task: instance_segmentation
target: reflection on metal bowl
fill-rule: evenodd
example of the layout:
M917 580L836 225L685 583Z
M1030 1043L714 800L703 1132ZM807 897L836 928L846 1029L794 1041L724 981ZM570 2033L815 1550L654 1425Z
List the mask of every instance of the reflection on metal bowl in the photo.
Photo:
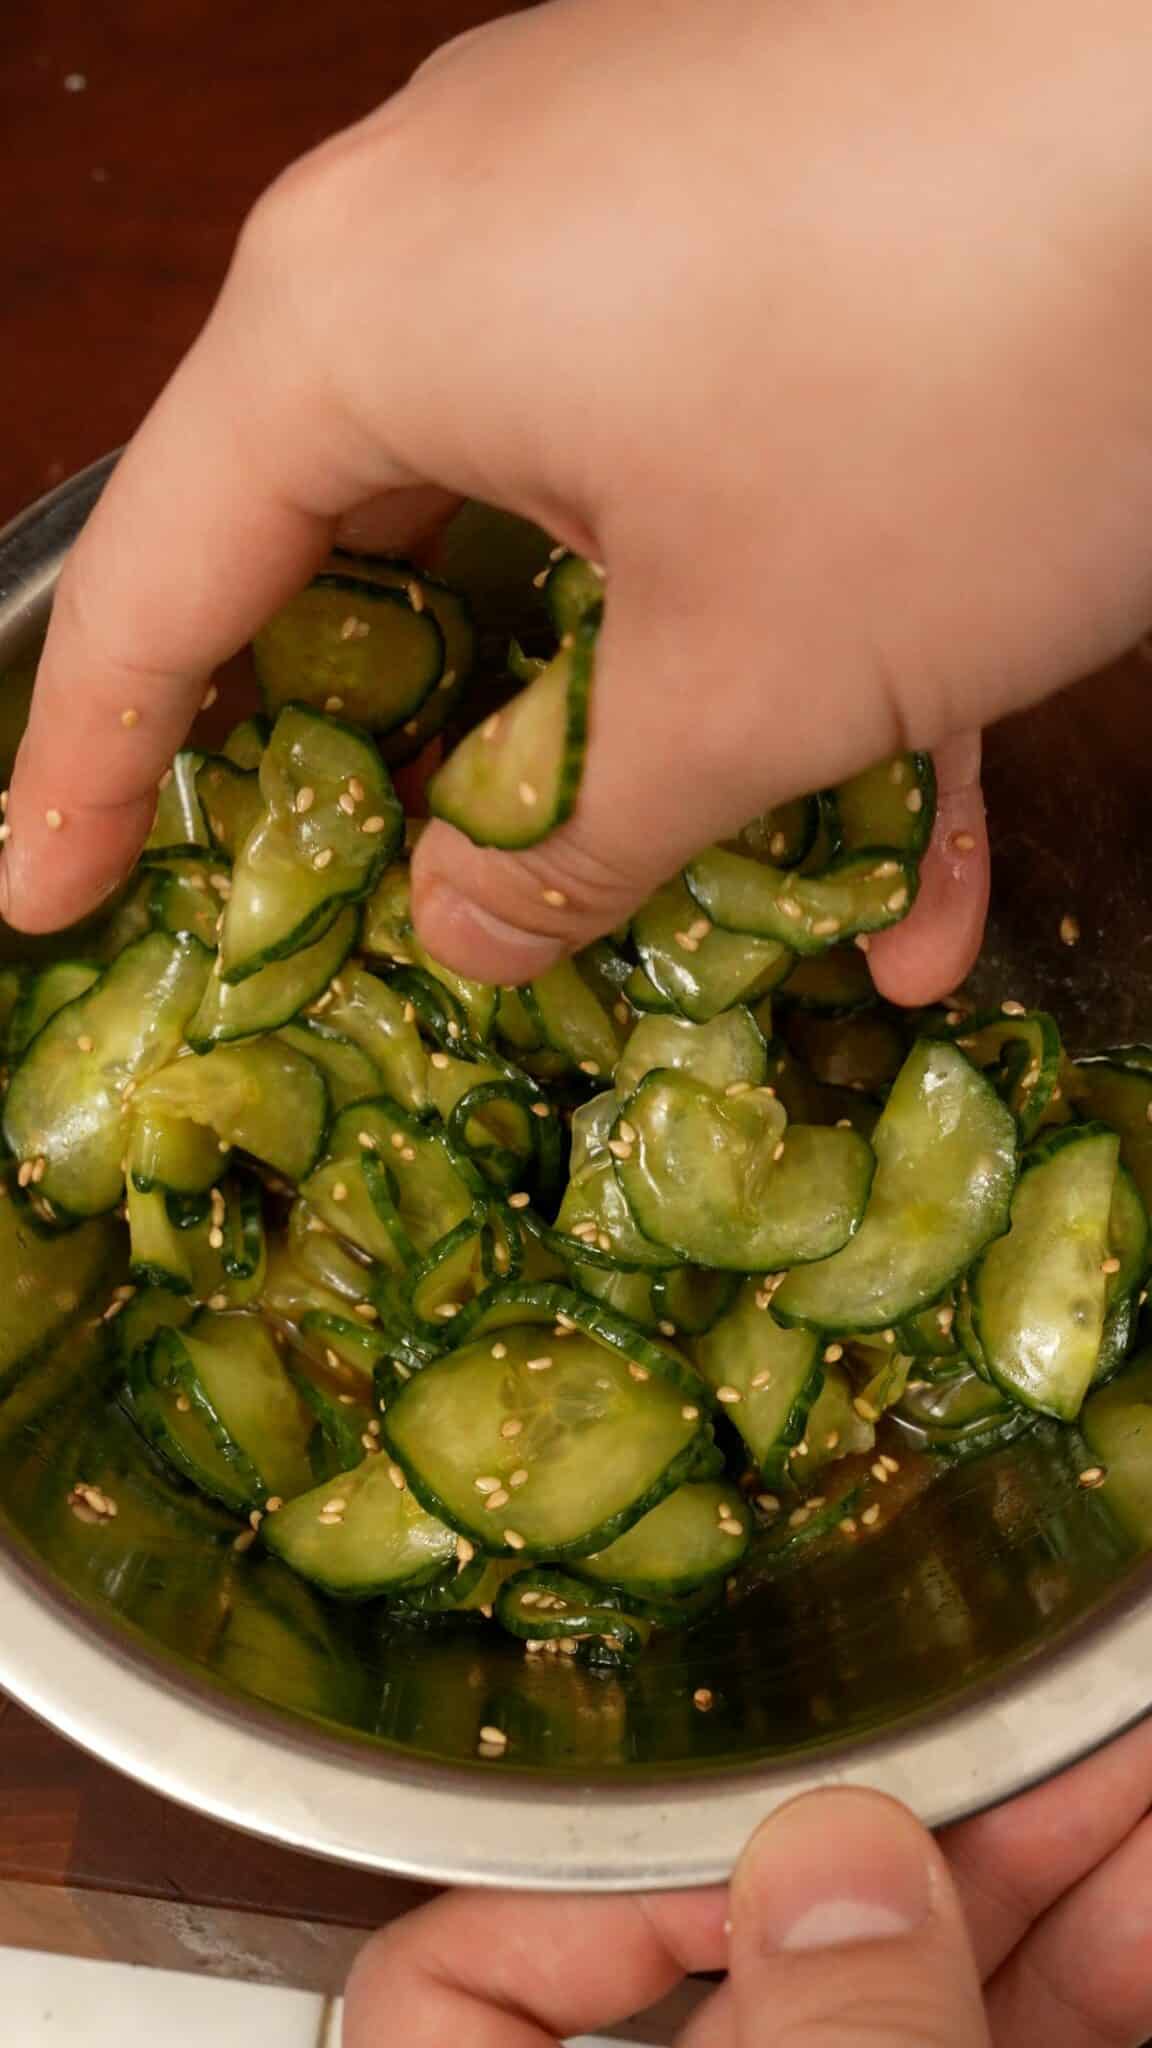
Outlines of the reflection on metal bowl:
M1144 1712L1152 1695L1152 1603L1138 1517L1108 1490L1078 1486L1075 1437L1052 1426L950 1471L908 1456L876 1533L765 1580L682 1642L663 1641L629 1677L523 1653L483 1629L391 1625L378 1611L328 1605L268 1557L235 1555L228 1517L169 1482L155 1466L78 1338L0 1404L0 1684L79 1742L175 1799L279 1841L362 1864L450 1880L618 1889L712 1881L724 1874L753 1822L777 1801L828 1777L882 1785L935 1823L1003 1797L1102 1743ZM982 975L988 989L1052 1007L1075 1048L1139 1036L1152 1020L1144 967L1152 937L1152 849L1136 735L1145 689L1136 663L1001 728L988 744L996 907ZM19 729L16 673L42 632L61 559L99 492L110 465L96 465L0 534L0 746ZM119 1515L92 1527L66 1511L68 1491L81 1479L116 1496ZM492 1722L509 1732L504 1760L477 1759L477 1729ZM1073 952L1059 938L1064 915L1077 915L1084 939Z

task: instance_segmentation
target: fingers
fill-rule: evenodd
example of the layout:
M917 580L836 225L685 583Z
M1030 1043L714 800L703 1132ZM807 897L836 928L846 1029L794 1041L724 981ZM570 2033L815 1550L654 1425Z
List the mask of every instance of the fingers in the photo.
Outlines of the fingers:
M475 847L456 830L435 821L423 835L413 861L414 912L421 939L434 955L464 975L500 982L523 981L619 923L695 854L776 800L833 779L883 755L897 740L895 713L878 689L859 688L834 707L833 662L816 660L803 697L795 691L793 661L781 649L748 657L745 619L718 602L714 587L684 581L672 591L645 567L617 573L608 554L609 603L598 650L587 756L577 809L569 821L537 846L516 854Z
M983 2048L987 2038L978 1980L959 1907L945 1864L931 1838L905 1809L877 1794L838 1790L812 1794L787 1805L760 1827L737 1867L731 1893L730 1999L716 2002L713 2030L703 2015L692 2036L693 2048L798 2048L819 2042L822 2048L846 2048L868 2039L892 2048Z
M1152 1893L1152 1821L1144 1820L1111 1856L1054 1906L988 1985L987 2000L993 2038L998 2048L1019 2048L1020 2043L1036 2041L1053 2048L1138 2048L1152 2032L1152 1963L1149 1946L1149 1898Z
M982 943L990 886L990 860L980 776L981 743L979 733L955 736L936 749L937 811L933 832L921 866L920 889L911 913L904 922L872 938L868 961L877 990L893 1002L911 1007L936 1001L956 990L974 964Z
M1152 1802L1152 1723L1150 1719L1081 1764L1014 1800L943 1831L939 1839L961 1899L982 1976L988 1978L1041 1915L1101 1862L1140 1820Z
M626 1898L471 1893L452 1893L415 1912L373 1938L355 1964L347 1990L343 2048L384 2048L395 2040L413 2048L551 2048L565 2036L605 2026L664 1997L686 1972L722 1968L727 1954L725 1893L713 1890Z

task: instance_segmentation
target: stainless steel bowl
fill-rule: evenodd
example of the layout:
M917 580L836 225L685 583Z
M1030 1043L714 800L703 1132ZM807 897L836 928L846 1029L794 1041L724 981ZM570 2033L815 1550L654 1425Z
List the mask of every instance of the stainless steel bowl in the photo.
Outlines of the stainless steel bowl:
M889 1532L754 1593L680 1648L665 1647L628 1680L524 1656L477 1633L388 1635L370 1613L328 1610L270 1560L234 1558L156 1478L128 1426L110 1435L100 1389L70 1388L66 1400L0 1408L0 1682L24 1704L102 1758L177 1801L268 1838L349 1862L438 1880L614 1890L720 1880L756 1819L795 1791L833 1780L882 1786L937 1824L1004 1798L1099 1746L1144 1714L1152 1700L1152 1614L1147 1567L1102 1492L1077 1486L1075 1444L1057 1430L955 1471L912 1499ZM998 857L997 910L985 969L993 986L1055 1007L1073 1044L1136 1035L1152 1013L1141 967L1152 932L1152 855L1136 736L1142 689L1134 666L1001 729L990 752L989 784ZM55 492L0 534L0 670L27 654L42 631L60 563L109 472L103 462ZM67 1513L63 1500L91 1445L122 1504L117 1523L91 1530ZM504 1764L476 1759L477 1728L495 1720L512 1736ZM1063 913L1079 915L1085 939L1074 957L1058 940ZM715 1697L707 1714L691 1704L701 1684Z

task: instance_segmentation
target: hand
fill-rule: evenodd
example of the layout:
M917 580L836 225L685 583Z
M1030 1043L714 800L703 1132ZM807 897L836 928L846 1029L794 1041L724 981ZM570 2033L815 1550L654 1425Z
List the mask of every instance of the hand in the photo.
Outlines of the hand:
M546 843L521 856L479 851L441 824L426 832L413 865L420 934L451 965L503 981L537 974L560 951L612 926L689 855L781 796L829 782L903 744L932 746L1038 697L1137 639L1149 616L1148 535L1152 530L1152 242L1148 230L1152 15L1141 0L1086 9L1070 0L886 0L884 5L767 6L751 0L559 0L449 44L398 97L291 169L254 209L214 314L127 453L64 576L8 815L13 831L0 884L11 921L35 929L72 918L114 884L145 834L159 772L194 714L206 677L320 562L342 516L429 485L511 506L606 564L609 594L587 774L576 815ZM950 987L971 956L983 868L938 839L930 904L874 954L886 992L914 1000ZM965 772L952 804L977 833L979 795Z
M681 2031L680 2048L970 2048L1138 2048L1152 2029L1152 1968L1146 1935L1152 1892L1152 1724L1146 1724L1088 1762L1002 1808L943 1832L938 1847L902 1807L858 1790L817 1792L784 1808L757 1831L737 1868L731 1890L613 1899L462 1893L445 1896L373 1938L353 1970L346 2006L344 2048L381 2048L386 2039L419 2048L554 2048L564 2035L607 2026L665 1996L685 1973L727 1969L728 1976Z

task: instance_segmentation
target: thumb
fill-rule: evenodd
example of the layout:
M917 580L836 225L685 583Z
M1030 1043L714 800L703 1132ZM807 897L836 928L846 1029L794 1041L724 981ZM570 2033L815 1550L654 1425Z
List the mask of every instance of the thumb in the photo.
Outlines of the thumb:
M975 1963L951 1878L933 1839L903 1807L880 1795L858 1790L833 1790L809 1795L787 1805L759 1827L736 1869L731 1896L730 1996L735 2048L791 2048L853 2048L867 2040L892 2048L986 2048L989 2038Z

